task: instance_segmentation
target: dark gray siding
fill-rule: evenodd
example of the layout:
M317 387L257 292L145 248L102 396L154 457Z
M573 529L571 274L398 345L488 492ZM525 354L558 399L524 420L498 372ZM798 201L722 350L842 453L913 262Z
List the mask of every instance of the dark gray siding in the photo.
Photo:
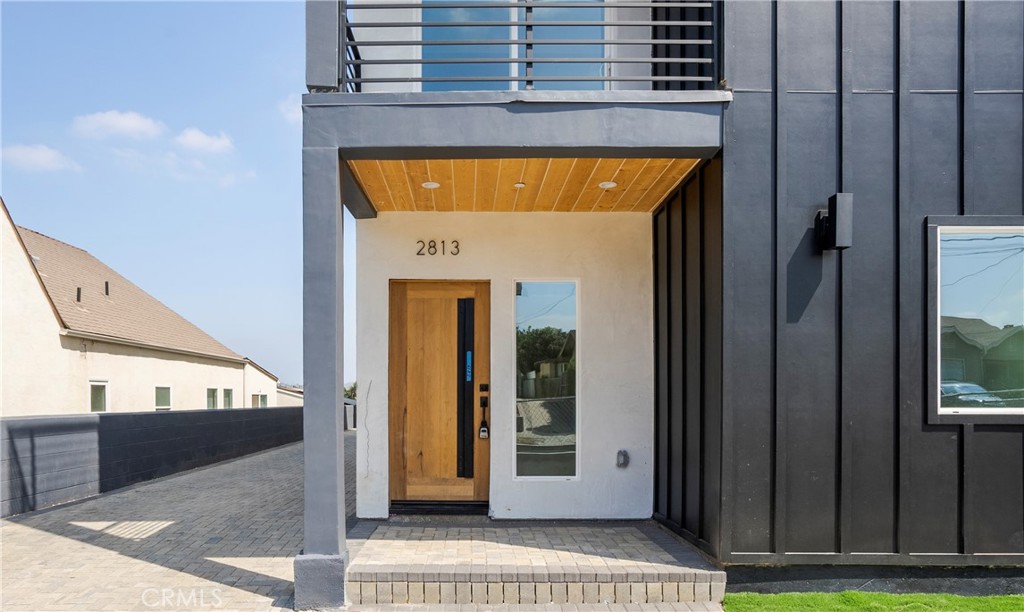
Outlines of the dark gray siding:
M0 516L26 512L90 496L140 482L302 440L302 407L284 408L106 414L17 418L5 418L0 421L0 477L2 481Z
M656 354L658 366L656 377L656 458L655 517L714 554L719 540L721 443L721 369L722 255L721 159L715 158L694 172L654 215L656 300Z
M927 215L1022 215L1024 44L1024 2L727 2L724 6L724 76L735 95L724 114L723 179L723 417L721 542L711 544L723 561L741 563L852 563L979 564L1020 563L1021 558L998 553L1024 553L1024 426L926 424L925 219ZM844 252L817 253L810 233L815 211L839 190L854 193L854 247Z

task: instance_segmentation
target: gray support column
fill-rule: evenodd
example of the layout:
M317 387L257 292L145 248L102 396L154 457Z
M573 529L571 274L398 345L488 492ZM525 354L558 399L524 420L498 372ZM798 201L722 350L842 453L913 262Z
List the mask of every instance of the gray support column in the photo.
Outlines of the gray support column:
M305 12L306 22L306 83L309 91L338 91L340 69L340 3L334 0L306 0Z
M339 608L344 605L344 573L347 556L345 537L343 359L343 219L338 151L333 148L303 148L303 263L304 423L305 494L304 505L304 550L295 559L295 609Z

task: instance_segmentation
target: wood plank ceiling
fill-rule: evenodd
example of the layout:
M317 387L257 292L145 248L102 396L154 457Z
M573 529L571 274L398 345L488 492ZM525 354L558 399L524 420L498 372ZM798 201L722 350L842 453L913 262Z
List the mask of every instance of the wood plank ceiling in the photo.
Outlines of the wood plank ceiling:
M700 159L628 158L518 158L512 159L356 160L347 162L366 195L379 212L406 211L505 212L652 212L664 199L699 163ZM437 183L435 188L425 188L424 184Z

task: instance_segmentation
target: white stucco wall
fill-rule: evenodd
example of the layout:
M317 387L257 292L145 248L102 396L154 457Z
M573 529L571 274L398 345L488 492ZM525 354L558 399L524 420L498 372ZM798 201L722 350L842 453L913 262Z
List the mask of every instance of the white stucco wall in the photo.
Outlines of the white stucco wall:
M278 388L276 393L277 399L277 407L298 406L302 406L304 398L302 394L289 391Z
M155 411L155 387L160 386L171 386L171 410L205 409L207 388L217 388L217 408L223 408L223 389L233 389L234 407L241 407L240 398L243 382L243 364L175 354L151 349L66 337L62 341L70 353L77 353L80 364L78 371L73 373L74 384L79 387L75 397L68 398L68 407L62 413L89 413L89 380L107 380L107 412Z
M491 281L491 514L499 518L643 518L651 516L653 491L653 303L651 223L648 215L621 213L381 213L378 218L357 221L357 375L360 392L360 434L357 444L358 515L365 518L388 516L388 323L389 279L467 279ZM515 281L520 280L574 280L578 281L579 475L569 480L514 479L515 391ZM461 252L458 256L417 256L416 240L459 240ZM632 463L625 469L615 467L616 451L628 450Z
M244 407L259 407L252 405L252 394L267 395L267 407L276 407L278 404L278 392L277 385L278 381L267 375L259 369L247 364L245 367L244 377L245 399ZM236 406L241 407L236 399Z
M0 211L0 324L0 416L11 416L37 414L51 414L69 401L82 386L75 382L87 376L77 355L62 348L58 320L34 271L28 255L24 250L14 228L6 214ZM88 402L88 396L82 396L82 401Z
M77 338L61 334L61 327L33 270L31 262L6 215L0 214L0 341L0 415L7 417L90 413L90 381L106 381L106 406L108 412L155 411L155 387L171 386L171 410L206 409L206 389L218 389L218 409L223 407L223 389L232 389L234 408L249 407L251 393L268 394L268 407L277 405L277 381L249 365L152 349Z

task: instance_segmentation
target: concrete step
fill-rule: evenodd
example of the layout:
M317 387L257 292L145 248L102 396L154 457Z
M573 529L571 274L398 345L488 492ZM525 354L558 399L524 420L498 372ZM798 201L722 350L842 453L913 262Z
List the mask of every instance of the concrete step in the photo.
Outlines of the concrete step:
M725 572L714 567L690 546L650 521L610 522L502 522L498 521L448 522L442 517L429 521L362 522L349 533L350 563L347 572L347 598L352 604L547 605L592 605L721 603L725 590Z

